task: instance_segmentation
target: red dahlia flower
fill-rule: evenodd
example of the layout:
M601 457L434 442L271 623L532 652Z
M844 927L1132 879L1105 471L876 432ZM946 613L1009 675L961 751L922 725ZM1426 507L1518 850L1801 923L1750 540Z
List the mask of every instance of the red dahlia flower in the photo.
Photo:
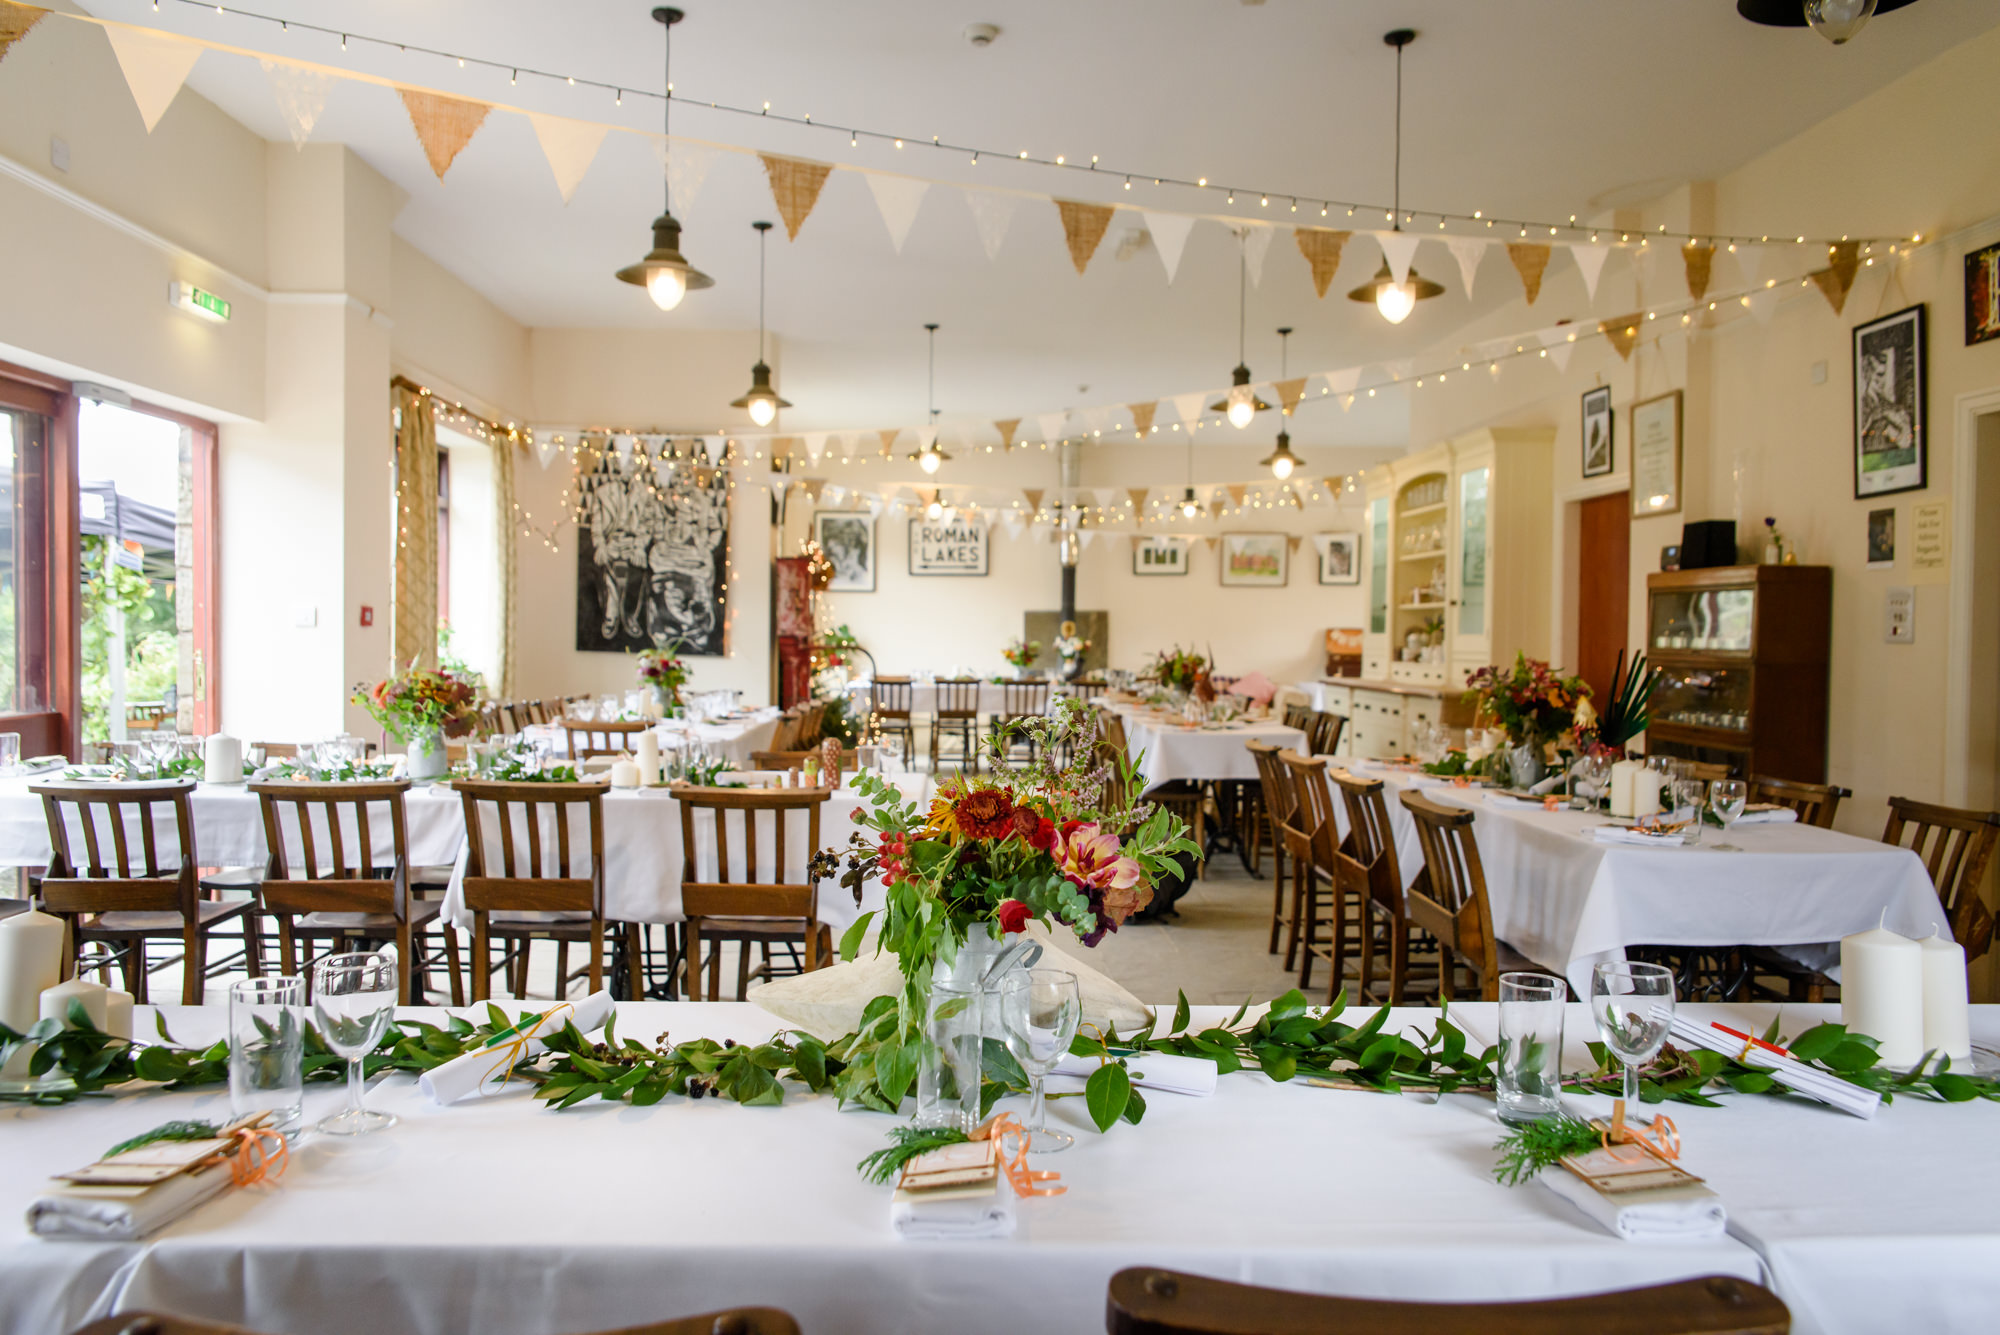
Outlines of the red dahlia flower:
M1011 798L1003 791L996 789L980 789L959 798L953 808L954 821L961 833L972 839L1003 839L1013 832L1014 807Z

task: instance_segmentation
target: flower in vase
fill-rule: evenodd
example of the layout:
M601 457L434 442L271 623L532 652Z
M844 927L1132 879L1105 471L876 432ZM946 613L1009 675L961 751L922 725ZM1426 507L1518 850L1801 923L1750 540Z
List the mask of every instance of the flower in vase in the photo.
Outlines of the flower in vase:
M1014 832L1015 807L1008 793L1000 789L978 789L956 800L952 809L952 819L957 829L969 839L1003 839Z
M1013 834L1030 847L1046 853L1054 847L1058 832L1053 822L1027 806L1016 806L1013 815Z
M1031 915L1028 906L1019 900L1009 898L1002 901L995 909L995 919L1005 934L1021 933Z
M1052 851L1062 874L1081 889L1103 891L1109 909L1114 895L1122 900L1142 882L1142 869L1136 860L1123 856L1118 838L1094 823L1076 824L1065 833L1061 841ZM1114 913L1119 922L1139 905L1135 902L1122 913Z

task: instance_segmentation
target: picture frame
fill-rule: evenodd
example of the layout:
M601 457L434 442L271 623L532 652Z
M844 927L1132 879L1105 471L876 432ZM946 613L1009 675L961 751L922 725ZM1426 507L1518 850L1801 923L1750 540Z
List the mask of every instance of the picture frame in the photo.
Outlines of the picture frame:
M1288 580L1289 543L1285 534L1273 532L1241 532L1221 534L1219 573L1220 584L1226 587L1284 587Z
M983 577L989 573L990 527L986 520L969 518L963 515L949 515L935 521L921 516L909 520L908 571L912 577Z
M1148 535L1136 538L1132 545L1132 574L1140 577L1185 576L1189 570L1189 544L1186 538L1163 535Z
M1680 389L1633 404L1629 410L1631 425L1631 511L1633 519L1679 513L1682 508L1683 401Z
M816 511L813 516L814 539L833 570L826 592L876 592L877 586L876 519L866 511Z
M1589 478L1611 474L1615 468L1615 415L1611 387L1607 385L1588 390L1581 398L1581 476Z
M1964 303L1966 345L1970 346L2000 337L2000 241L1965 255Z
M1315 544L1319 552L1319 585L1343 586L1358 585L1361 581L1361 534L1353 531L1338 531L1316 535Z
M1875 498L1927 487L1926 345L1925 305L1921 302L1853 329L1854 499Z
M1867 520L1866 567L1871 570L1889 570L1895 567L1896 525L1896 510L1892 507L1868 511Z

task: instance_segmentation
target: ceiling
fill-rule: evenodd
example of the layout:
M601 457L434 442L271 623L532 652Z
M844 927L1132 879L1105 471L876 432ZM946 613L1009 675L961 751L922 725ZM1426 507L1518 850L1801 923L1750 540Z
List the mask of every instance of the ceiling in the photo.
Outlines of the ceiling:
M1395 61L1381 34L1404 25L1422 34L1405 56L1404 206L1565 219L1723 174L1999 20L2000 6L1934 0L1882 18L1839 50L1803 31L1756 27L1736 17L1732 0L1522 0L1474 5L1458 0L864 0L683 0L689 18L676 30L674 131L722 143L1125 205L1218 210L1209 196L995 160L915 146L929 137L1189 177L1203 175L1290 195L1388 198ZM937 404L946 415L1011 416L1161 396L1227 381L1236 353L1236 243L1221 226L1197 226L1171 286L1150 244L1118 257L1139 216L1121 212L1085 276L1072 271L1053 206L1022 200L996 259L988 260L961 192L933 187L899 257L862 177L836 172L795 243L772 234L769 312L789 430L922 420L925 321L939 321ZM666 315L610 274L648 249L660 172L647 140L613 134L566 207L525 118L492 116L440 184L429 171L400 102L386 89L341 83L313 137L344 143L410 194L396 231L526 325L746 330L757 320L755 219L776 216L756 158L723 153L692 200L676 201L688 258L718 281ZM645 89L661 85L660 32L641 0L235 0L272 15ZM1372 244L1353 245L1329 297L1315 299L1302 257L1281 237L1248 301L1249 363L1259 380L1278 376L1277 325L1296 326L1290 365L1298 372L1412 356L1519 294L1503 256L1490 253L1470 302L1440 249L1417 256L1450 290L1394 329L1342 295L1379 260ZM657 131L659 103L487 70L273 26L168 0L82 0L89 12L369 72L533 110ZM189 84L261 136L287 138L270 86L254 61L207 53ZM1387 398L1300 419L1298 437L1310 444L1397 444L1408 434L1406 412ZM696 106L707 97L908 135L906 150ZM961 35L974 20L1000 24L999 40L980 50ZM1587 312L1545 309L1537 323ZM1756 220L1776 233L1807 223Z

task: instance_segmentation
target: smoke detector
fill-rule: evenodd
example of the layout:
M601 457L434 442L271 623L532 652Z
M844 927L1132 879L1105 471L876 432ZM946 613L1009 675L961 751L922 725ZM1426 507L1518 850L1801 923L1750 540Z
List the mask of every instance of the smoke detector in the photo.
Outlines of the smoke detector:
M990 23L973 23L966 26L963 32L965 39L974 46L983 48L991 45L999 35L1001 30L998 26Z

